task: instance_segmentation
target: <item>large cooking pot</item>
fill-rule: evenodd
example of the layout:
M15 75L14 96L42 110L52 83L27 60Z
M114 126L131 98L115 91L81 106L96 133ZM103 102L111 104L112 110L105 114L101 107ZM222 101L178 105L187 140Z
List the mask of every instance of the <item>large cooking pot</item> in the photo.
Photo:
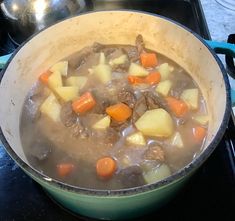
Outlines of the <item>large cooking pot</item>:
M185 28L163 17L132 11L106 11L85 14L65 20L50 27L35 35L20 47L13 55L3 71L0 88L0 95L1 99L0 112L1 138L6 150L22 169L37 182L44 187L46 191L60 203L74 212L87 216L103 219L115 219L135 217L161 206L172 197L203 162L207 159L221 139L226 128L231 111L228 80L225 70L214 52L203 39ZM138 34L142 34L147 48L155 50L175 61L185 69L199 85L206 101L210 118L208 133L203 152L189 164L171 176L159 182L134 188L121 190L98 190L74 187L48 177L30 166L24 154L20 138L19 127L22 106L27 93L32 85L36 81L39 74L46 70L54 63L86 46L91 45L94 41L106 44L134 44L135 39Z

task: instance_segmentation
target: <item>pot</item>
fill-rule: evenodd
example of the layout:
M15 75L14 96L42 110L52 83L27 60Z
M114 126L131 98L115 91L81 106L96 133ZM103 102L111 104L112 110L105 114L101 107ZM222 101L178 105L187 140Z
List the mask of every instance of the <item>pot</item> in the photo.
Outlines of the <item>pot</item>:
M43 187L51 196L64 206L74 212L90 217L102 219L111 219L132 218L146 213L163 205L170 200L190 177L210 155L224 134L230 115L231 110L229 85L227 75L223 66L215 53L206 42L194 33L168 19L151 14L129 11L105 11L85 14L62 21L36 34L19 48L11 57L4 69L2 75L0 89L1 102L0 111L1 139L8 153L24 171ZM209 125L205 148L199 156L186 166L166 179L155 183L134 188L119 190L98 190L74 187L48 177L31 167L24 154L19 133L19 124L23 103L27 93L40 74L57 61L95 42L110 44L134 44L137 34L142 34L147 48L155 50L175 61L187 71L198 84L207 103L208 113L211 119Z
M76 15L84 10L86 6L85 0L62 0L58 1L48 0L35 0L31 1L19 0L0 0L0 7L4 16L8 22L9 30L10 35L15 44L19 44L26 40L30 36L34 33L48 26L53 24L58 21L71 16Z

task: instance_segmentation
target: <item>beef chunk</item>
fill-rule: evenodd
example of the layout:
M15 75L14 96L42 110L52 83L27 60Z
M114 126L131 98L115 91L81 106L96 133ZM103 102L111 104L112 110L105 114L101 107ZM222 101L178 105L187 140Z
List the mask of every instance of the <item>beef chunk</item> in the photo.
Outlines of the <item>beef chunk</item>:
M66 127L70 127L77 122L77 118L78 118L77 114L73 112L72 107L72 102L65 102L67 103L63 104L61 109L60 116L62 122Z
M47 142L45 139L42 139L38 138L40 139L35 140L31 145L30 153L32 157L33 157L40 161L47 159L49 154L51 151L51 145L48 140Z
M153 147L149 147L146 151L144 155L144 158L147 160L156 160L162 162L166 161L165 160L165 154L162 147L158 146L151 146Z
M137 121L147 110L148 108L147 106L145 97L143 95L138 99L137 100L134 106L132 116L132 121L133 123Z
M129 123L129 121L122 122L118 122L114 120L111 120L110 127L114 129L119 132L123 131L124 129L128 127Z
M127 45L129 46L124 46L122 47L126 54L127 54L130 61L135 62L139 59L139 54L137 48L135 46L131 46Z
M92 45L92 48L93 52L98 53L100 53L105 47L106 46L97 42L93 42L95 43Z
M149 92L145 92L144 94L148 110L155 109L159 108L159 102L157 96L156 97L153 93Z
M121 170L118 175L119 178L122 184L127 188L129 188L144 185L145 183L142 174L142 170L139 166L135 165L134 165Z
M143 52L144 48L144 43L142 35L138 35L136 38L136 41L135 42L137 50L139 54Z
M136 101L136 99L134 93L131 92L131 91L124 88L118 93L118 100L123 103L124 103L130 107L130 108L134 108Z
M84 138L88 138L89 136L89 132L87 128L85 128L81 121L77 118L77 122L71 126L71 130L72 136L77 137Z

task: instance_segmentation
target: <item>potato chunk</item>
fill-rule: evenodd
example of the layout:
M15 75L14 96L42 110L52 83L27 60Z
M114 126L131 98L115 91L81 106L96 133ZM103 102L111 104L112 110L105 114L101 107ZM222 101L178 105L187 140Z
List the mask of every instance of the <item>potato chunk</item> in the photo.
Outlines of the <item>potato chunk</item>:
M104 83L104 84L109 82L111 79L111 67L109 65L105 64L100 64L96 66L93 69L94 74L98 80L102 83Z
M75 86L79 87L79 91L80 90L86 85L88 78L84 76L70 76L72 77L68 77L65 82L65 85L68 86Z
M180 98L184 101L185 101L185 102L191 110L195 110L198 109L199 92L198 89L194 88L196 89L187 89L183 91Z
M54 72L50 75L48 79L48 83L49 87L53 90L55 90L55 88L60 87L62 87L62 80L61 75L59 71L56 71Z
M172 82L169 80L164 80L166 81L162 81L157 85L156 89L156 93L157 92L162 95L165 96L167 96L168 95L170 90L172 86Z
M161 137L166 138L172 135L174 130L173 121L169 113L163 109L161 108L157 109L155 109L146 111L136 122L135 125L139 131L140 131L145 135L150 136Z
M166 164L162 164L161 166L154 168L143 174L143 176L147 184L149 184L162 180L167 177L171 175L171 172L169 168Z
M160 72L162 82L163 81L169 79L171 73L173 69L172 70L172 66L171 68L168 63L164 63L162 64L158 67L158 71Z
M126 141L131 144L143 146L146 145L146 142L144 137L142 133L141 132L137 132L132 134L128 136L127 135Z
M79 89L79 87L75 86L68 86L64 87L57 87L55 90L56 93L64 102L71 101L77 98L79 94L78 95Z
M92 128L97 129L103 130L108 128L110 125L110 120L111 122L110 116L106 116L104 117L95 123L92 127Z
M178 147L179 148L183 148L184 146L184 144L181 136L179 132L176 132L172 139L171 140L171 145L174 146Z
M123 64L127 62L128 62L128 58L126 54L124 54L122 55L117 58L110 60L109 64L112 66L114 65L118 65Z
M143 77L147 76L149 73L146 69L139 65L135 63L131 63L128 71L129 75Z
M60 121L60 114L61 106L53 93L52 92L42 104L40 108L41 113L45 114L46 115L54 121L56 122Z
M59 72L61 75L66 77L67 76L68 68L68 61L61 61L59 62L58 62L51 67L50 70L52 72Z

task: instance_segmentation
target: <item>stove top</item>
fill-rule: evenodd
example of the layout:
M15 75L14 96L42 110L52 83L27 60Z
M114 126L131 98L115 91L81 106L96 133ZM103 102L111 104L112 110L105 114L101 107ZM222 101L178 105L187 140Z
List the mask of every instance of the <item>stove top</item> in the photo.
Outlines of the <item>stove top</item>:
M228 128L222 140L216 149L210 157L190 180L184 188L169 204L149 215L136 220L173 220L206 219L221 218L224 220L231 220L234 215L233 211L235 203L235 147L234 143L235 139L235 128L231 118ZM25 174L14 162L7 154L4 149L0 145L0 221L27 220L61 221L90 220L90 219L74 215L61 207L48 197L41 187ZM132 1L116 0L108 0L104 1L89 1L88 10L115 9L132 9L146 11L162 15L175 20L193 30L206 39L210 39L210 36L201 6L200 1L196 0L138 0ZM0 55L8 54L13 51L16 47L10 40L4 27L5 24L0 15L0 32Z

